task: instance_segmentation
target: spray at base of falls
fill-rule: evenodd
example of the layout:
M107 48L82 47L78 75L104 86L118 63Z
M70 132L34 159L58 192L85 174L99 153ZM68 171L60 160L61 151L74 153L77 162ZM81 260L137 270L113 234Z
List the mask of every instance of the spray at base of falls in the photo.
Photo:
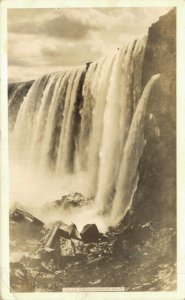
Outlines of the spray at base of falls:
M60 195L64 194L65 187L69 187L69 193L72 188L85 194L95 196L95 201L92 213L100 219L106 219L106 225L116 225L123 217L131 202L137 186L138 176L137 167L144 148L143 124L148 98L153 85L159 75L153 76L146 86L142 95L141 85L142 69L147 38L145 37L128 43L111 55L87 66L78 67L71 70L54 73L42 77L34 82L23 101L16 117L14 127L10 134L10 168L12 173L12 179L15 175L14 165L20 165L20 180L32 181L26 192L30 197L30 201L33 205L44 198L41 202L48 200L45 190L49 193L50 187L53 183L52 191L56 189L56 196L52 195L54 201ZM12 201L18 194L23 203L25 195L21 194L21 185L12 183L10 187L10 193ZM30 189L39 183L38 177L43 179L40 183L40 198L36 193L32 198ZM28 174L32 174L31 178L24 178L24 170L27 170ZM73 185L74 178L81 178ZM56 188L53 182L57 182Z

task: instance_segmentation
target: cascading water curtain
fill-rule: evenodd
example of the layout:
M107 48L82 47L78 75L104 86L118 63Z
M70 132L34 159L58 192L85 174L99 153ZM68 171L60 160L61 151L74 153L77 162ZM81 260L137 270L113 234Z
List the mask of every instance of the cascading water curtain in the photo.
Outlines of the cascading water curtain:
M89 65L46 75L34 82L23 101L18 112L13 130L11 134L11 149L13 149L13 157L28 168L34 164L38 170L52 173L62 178L66 173L75 174L82 171L87 173L89 184L89 194L95 196L95 205L98 213L104 215L110 215L110 223L115 224L122 218L130 204L138 181L137 167L145 144L142 125L146 108L147 100L151 89L158 76L152 77L142 95L141 86L142 68L147 38L145 37L125 44L111 55ZM11 99L11 103L17 99Z

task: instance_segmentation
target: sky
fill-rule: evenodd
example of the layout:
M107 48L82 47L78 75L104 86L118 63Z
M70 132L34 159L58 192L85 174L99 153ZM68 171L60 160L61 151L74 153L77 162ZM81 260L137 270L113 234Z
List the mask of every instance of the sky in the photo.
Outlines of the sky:
M25 81L38 78L44 74L56 71L61 70L70 66L78 66L98 59L110 53L120 47L125 41L139 37L147 34L148 28L163 15L168 12L171 8L163 7L157 7L153 8L82 8L38 9L8 9L8 71L9 81Z

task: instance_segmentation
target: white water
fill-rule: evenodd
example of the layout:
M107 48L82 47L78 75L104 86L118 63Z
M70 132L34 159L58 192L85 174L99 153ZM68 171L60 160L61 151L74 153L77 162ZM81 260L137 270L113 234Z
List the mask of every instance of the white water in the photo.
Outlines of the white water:
M144 124L143 124L148 100L152 87L155 81L159 78L159 74L158 74L151 77L145 88L136 108L129 131L125 146L123 151L122 160L120 166L119 174L116 185L116 191L113 202L112 207L110 222L114 225L121 220L123 212L126 212L130 205L135 191L137 187L138 177L138 168L139 160L143 152L144 146L146 142L144 138Z
M137 187L138 177L138 164L144 148L143 122L147 103L151 88L158 76L153 76L147 85L142 95L141 86L142 68L146 41L146 37L126 44L118 51L96 63L91 63L87 71L86 66L47 75L35 81L20 107L13 130L10 134L10 165L11 183L10 190L11 200L34 205L41 205L45 202L58 199L64 194L73 191L95 196L94 211L85 215L93 220L97 215L99 220L106 220L106 224L113 225L120 221L131 204L134 193Z

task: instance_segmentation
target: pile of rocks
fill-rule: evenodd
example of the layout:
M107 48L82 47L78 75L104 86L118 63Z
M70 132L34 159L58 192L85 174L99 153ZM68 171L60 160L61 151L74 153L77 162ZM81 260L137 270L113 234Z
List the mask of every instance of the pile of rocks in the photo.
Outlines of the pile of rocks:
M22 239L26 244L30 238L34 238L39 241L37 249L34 248L33 252L27 251L30 253L24 253L19 261L25 265L35 265L39 264L44 261L52 259L59 265L65 261L76 258L83 257L87 256L88 249L87 244L98 243L102 240L102 235L97 228L96 224L86 224L83 228L81 232L79 232L75 224L67 224L62 221L55 221L49 229L46 224L41 221L25 210L20 208L16 208L10 215L10 230L11 240L15 239L18 240L20 245Z
M46 213L51 212L55 212L59 210L68 210L82 207L90 207L94 199L94 197L84 197L81 193L75 192L73 193L67 194L62 196L61 198L44 204L44 205L42 208L42 212Z

